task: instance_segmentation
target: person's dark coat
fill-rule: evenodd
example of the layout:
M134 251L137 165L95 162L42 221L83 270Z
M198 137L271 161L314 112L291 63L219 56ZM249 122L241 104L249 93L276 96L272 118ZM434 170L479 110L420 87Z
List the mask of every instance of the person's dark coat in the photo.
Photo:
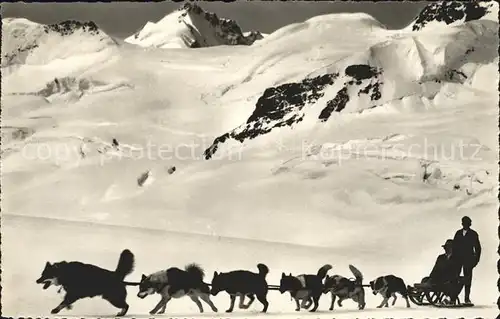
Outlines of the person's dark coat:
M451 280L455 280L459 276L460 266L455 256L451 255L449 257L445 254L439 255L433 268L429 276L433 283L443 283Z
M474 230L468 229L464 237L462 228L461 229L456 232L453 241L453 250L454 254L462 265L471 267L475 267L478 263L480 259L481 251L481 247L478 235Z

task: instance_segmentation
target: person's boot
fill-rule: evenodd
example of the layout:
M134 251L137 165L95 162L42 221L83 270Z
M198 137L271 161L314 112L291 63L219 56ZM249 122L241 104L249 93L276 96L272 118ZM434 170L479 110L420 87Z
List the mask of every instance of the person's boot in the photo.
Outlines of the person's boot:
M465 305L469 305L473 303L471 301L470 298L469 293L466 293L464 303Z
M466 293L465 296L464 300L464 304L471 304L470 297L468 293Z

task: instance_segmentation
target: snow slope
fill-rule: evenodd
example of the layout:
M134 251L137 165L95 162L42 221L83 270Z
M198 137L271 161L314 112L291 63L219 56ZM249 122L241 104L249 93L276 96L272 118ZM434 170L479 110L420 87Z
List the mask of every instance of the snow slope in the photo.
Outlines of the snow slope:
M326 262L335 266L331 272L349 276L348 264L356 265L364 274L366 282L389 272L401 276L410 285L428 274L444 242L460 227L460 217L469 214L483 244L483 255L474 276L472 296L476 309L431 309L424 307L375 309L380 297L369 294L365 317L452 317L458 315L491 318L498 313L496 280L498 160L497 21L484 19L419 30L389 30L366 14L338 14L321 16L282 28L250 46L215 46L202 49L148 50L126 43L114 46L105 55L73 53L44 63L21 63L3 76L2 91L2 307L8 316L46 316L61 298L54 289L44 290L34 284L46 261L80 260L113 269L122 248L130 248L137 256L137 267L128 280L137 280L141 274L196 261L206 268L208 282L214 270L254 269L259 261L270 266L269 284L277 284L281 272L314 272ZM117 310L97 298L77 302L73 310L61 312L61 316L113 316ZM288 295L271 292L270 317L311 316L307 312L295 313ZM350 300L344 308L328 312L329 298L324 295L317 318L350 318L361 314ZM132 286L129 290L130 316L146 316L158 299L139 300ZM198 316L195 304L187 300L174 300L166 310L180 316ZM213 300L224 311L229 299L222 294ZM234 316L258 315L258 303L249 311L237 311ZM55 56L50 47L38 47L39 54ZM83 40L77 36L60 38L61 42ZM29 263L20 252L30 248Z
M51 25L42 25L23 18L6 18L2 20L2 68L6 67L10 67L21 64L34 65L44 65L48 67L54 60L70 58L76 58L80 56L106 52L112 50L117 44L114 40L97 27L94 22L82 22L70 20Z
M440 26L447 26L459 24L474 20L486 19L490 20L497 21L498 17L498 3L491 1L470 1L466 2L452 1L445 1L441 2L435 2L426 6L408 27L415 31L425 28L434 28Z
M207 47L221 45L251 45L254 41L262 39L263 35L257 31L251 31L243 33L237 23L233 20L220 18L214 13L205 12L200 6L190 3L186 3L179 9L167 15L159 21L155 23L149 21L140 31L124 40L127 42L145 47L168 48L192 48Z
M119 55L119 42L106 34L93 22L83 22L70 20L50 25L42 25L23 18L4 18L2 22L2 77L9 76L9 81L4 81L2 89L5 94L27 95L36 94L47 95L40 91L46 89L50 86L54 86L61 93L70 91L78 96L82 90L69 89L65 83L78 82L86 88L91 79L75 78L87 71L100 68L102 64L113 60L113 58ZM62 83L59 85L52 85L53 81ZM100 86L110 83L101 83Z
M438 33L434 30L423 32L398 33L396 37L382 40L378 38L380 42L324 68L300 80L277 85L266 89L256 102L254 112L237 128L216 138L211 146L205 152L205 158L210 159L221 145L229 140L236 140L242 143L281 128L295 125L301 122L326 122L334 112L357 112L407 98L416 98L432 106L434 97L439 97L440 91L447 88L442 81L463 83L472 75L463 73L487 65L491 71L496 67L498 40L497 33L498 23L491 21L471 21L470 23L448 28ZM348 26L350 21L337 17L336 21ZM366 30L366 26L359 24L357 28ZM365 22L357 18L356 23Z

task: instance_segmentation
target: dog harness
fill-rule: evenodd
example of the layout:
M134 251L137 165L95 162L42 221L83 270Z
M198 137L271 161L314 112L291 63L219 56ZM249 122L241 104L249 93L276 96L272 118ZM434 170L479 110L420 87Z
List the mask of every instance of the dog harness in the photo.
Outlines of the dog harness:
M304 275L300 275L295 277L300 286L295 292L295 297L299 299L307 298L306 297L310 294L307 292L300 292L302 289L306 287L306 282L305 277ZM293 299L293 294L291 290L290 292L290 297L292 301Z
M382 279L383 283L382 288L376 290L375 289L376 293L380 293L381 295L386 296L386 295L388 288L388 284L386 279L384 278L386 277L382 277Z
M302 287L305 288L306 286L306 282L305 277L304 275L301 275L297 276L297 278L299 281Z

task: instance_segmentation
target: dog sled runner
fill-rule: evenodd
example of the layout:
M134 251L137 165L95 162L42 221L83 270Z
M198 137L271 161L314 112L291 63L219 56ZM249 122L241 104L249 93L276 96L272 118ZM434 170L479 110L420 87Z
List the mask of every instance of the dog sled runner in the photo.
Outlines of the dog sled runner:
M459 277L453 282L442 284L431 284L428 277L424 278L420 283L416 283L412 286L408 285L407 287L409 299L415 304L419 306L430 306L442 308L451 308L472 307L475 305L467 303L467 304L460 303L458 296L462 289L464 284L464 277Z

